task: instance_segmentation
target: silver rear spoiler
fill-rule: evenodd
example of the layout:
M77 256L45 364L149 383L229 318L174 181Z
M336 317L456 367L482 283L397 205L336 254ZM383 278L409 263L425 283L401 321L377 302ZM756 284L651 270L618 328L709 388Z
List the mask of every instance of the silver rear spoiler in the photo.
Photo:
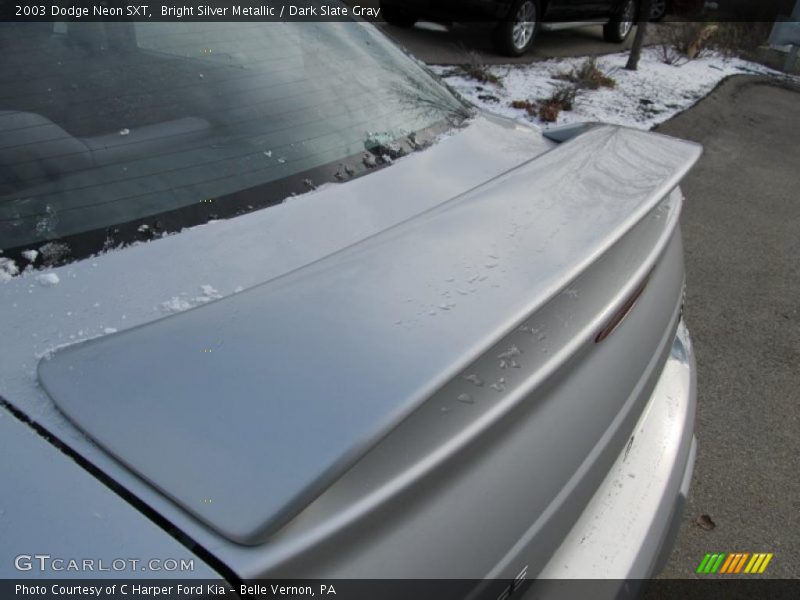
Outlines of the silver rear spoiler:
M553 127L542 130L542 135L547 138L558 143L561 143L580 135L597 126L602 126L598 123L588 122L577 123Z
M668 195L700 156L700 146L657 134L608 126L592 126L550 151L427 212L293 272L243 292L152 323L63 349L38 364L39 380L56 404L76 425L128 467L220 534L242 544L257 544L296 515L437 390L596 260Z

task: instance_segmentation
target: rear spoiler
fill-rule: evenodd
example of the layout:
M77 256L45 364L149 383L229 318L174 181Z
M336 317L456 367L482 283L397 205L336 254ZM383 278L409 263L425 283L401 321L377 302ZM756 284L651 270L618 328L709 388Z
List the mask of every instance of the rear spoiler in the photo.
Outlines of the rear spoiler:
M548 139L560 143L567 141L590 130L591 129L600 125L599 123L589 122L582 122L554 127L542 130L542 135Z
M257 544L293 518L423 402L590 265L668 195L700 156L700 146L658 134L609 126L593 126L546 153L438 207L293 272L240 293L155 322L59 350L37 367L40 381L57 406L84 432L152 485L225 537L242 544Z

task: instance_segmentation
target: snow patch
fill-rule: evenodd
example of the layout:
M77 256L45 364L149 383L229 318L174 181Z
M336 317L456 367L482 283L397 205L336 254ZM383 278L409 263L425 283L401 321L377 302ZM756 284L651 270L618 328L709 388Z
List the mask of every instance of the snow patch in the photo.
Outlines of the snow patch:
M177 296L173 296L170 300L161 303L161 307L162 311L167 312L180 312L186 310L192 307L192 304L188 301L184 299Z
M163 312L179 312L187 310L197 305L206 303L224 297L216 288L209 284L204 284L199 287L203 295L194 297L190 300L180 296L174 296L169 300L161 303L160 307Z
M73 345L79 342L68 342L52 346L41 352L33 354L37 360L50 360L55 352L59 350ZM72 335L71 338L75 338Z
M60 278L57 274L52 272L42 273L36 276L36 281L41 285L47 287L51 287L56 285L60 282Z
M16 264L14 260L4 257L0 257L0 282L6 282L19 273L19 269Z
M205 284L200 286L201 292L202 290L202 295L194 298L194 302L203 303L209 302L212 300L218 299L223 297L221 293L211 285Z
M38 360L50 360L55 352L82 342L99 338L109 334L116 333L118 329L110 327L104 327L102 333L91 334L86 330L78 330L77 334L72 334L68 336L70 341L50 346L43 351L34 353L34 357ZM61 333L58 337L62 337Z
M692 106L700 99L712 91L719 82L731 75L742 74L782 75L776 71L757 63L713 53L677 66L664 64L659 58L659 50L654 47L644 48L637 71L626 71L624 66L628 58L628 51L597 57L598 67L616 80L616 87L579 91L572 111L561 111L556 123L545 123L525 110L511 107L511 101L518 100L536 102L550 96L557 87L563 86L565 82L555 78L556 74L567 72L583 63L588 57L557 58L524 65L499 65L486 68L501 79L504 87L481 83L454 72L451 66L434 66L430 67L459 93L480 107L507 117L531 122L544 128L580 122L599 122L623 125L644 129L650 129ZM487 88L499 102L487 100Z

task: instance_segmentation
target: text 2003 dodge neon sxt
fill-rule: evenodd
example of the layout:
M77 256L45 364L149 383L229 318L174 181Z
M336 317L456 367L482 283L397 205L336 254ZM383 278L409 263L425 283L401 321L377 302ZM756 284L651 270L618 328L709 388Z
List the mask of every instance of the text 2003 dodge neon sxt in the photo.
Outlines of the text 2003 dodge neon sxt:
M0 541L4 577L180 576L225 578L234 584L257 578L535 579L570 577L644 578L655 572L667 552L694 462L695 359L681 318L684 272L678 220L682 199L678 184L701 153L697 145L647 132L600 125L541 131L472 110L366 23L349 23L5 23L0 29L0 263L0 450ZM58 569L36 554L67 561L136 559L109 569Z

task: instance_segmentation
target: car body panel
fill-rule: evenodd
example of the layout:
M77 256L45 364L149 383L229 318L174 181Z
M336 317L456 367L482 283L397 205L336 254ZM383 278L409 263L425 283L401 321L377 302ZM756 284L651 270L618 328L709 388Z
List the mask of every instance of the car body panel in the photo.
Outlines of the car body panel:
M278 206L54 269L61 283L45 288L28 272L0 287L5 310L0 320L11 344L0 347L0 394L225 564L237 577L455 577L514 576L518 570L510 552L526 534L536 553L527 560L532 572L542 567L583 510L627 440L660 374L678 320L683 272L677 225L681 199L676 185L699 154L699 147L653 134L597 127L558 146L527 126L482 116L432 147L364 178L323 188ZM447 279L459 274L459 256L434 243L458 235L456 225L472 227L475 248L461 243L477 272L492 273L480 290L435 315L413 315L464 346L412 337L415 374L435 372L421 358L444 370L399 400L406 406L376 430L347 469L281 527L252 547L234 543L198 520L83 435L54 405L36 380L37 360L51 356L57 345L139 325L143 331L177 305L197 305L284 276L284 281L321 273L327 259L345 263L362 250L404 243L399 231L422 243L384 256L375 265L435 284L414 288L425 304L450 303L442 292L459 293ZM595 335L645 279L648 287L621 326L602 344L594 345ZM525 352L524 369L502 368L499 356L513 345ZM438 564L413 551L422 536L449 559ZM457 400L468 384L463 375L480 371L487 384L471 390L473 403ZM353 308L352 328L378 322L373 312ZM579 443L552 436L568 424ZM168 320L176 324L215 306L208 306ZM477 243L500 243L506 257ZM524 474L537 456L535 480ZM399 327L395 316L376 331ZM369 283L365 289L382 300L379 287ZM398 349L376 347L380 357ZM543 460L559 450L563 460ZM503 308L491 315L490 303Z
M504 374L508 384L501 394L488 383L474 394L474 404L462 404L456 398L457 392L472 386L457 380L440 392L404 422L293 521L264 544L264 553L252 553L242 572L251 577L267 571L283 577L300 577L311 572L331 577L514 578L525 564L532 575L547 562L627 441L651 391L671 344L681 296L668 291L682 280L678 246L672 245L667 269L658 275L659 286L649 286L640 311L633 312L606 348L593 352L584 335L575 340L573 326L548 328L545 341L520 329L513 333L532 377L498 369L497 352L508 347L505 339L473 365L470 372ZM602 378L619 359L619 347L625 347L637 330L654 329L663 327L655 354L640 352L627 370L612 378ZM420 536L426 540L426 553L408 552ZM619 415L609 424L605 420L612 404ZM588 293L589 280L580 280L574 285ZM447 560L432 562L427 557L446 554ZM653 342L641 338L641 349ZM555 323L559 318L547 310Z
M212 580L221 578L211 567L154 523L146 519L127 501L96 480L80 465L40 436L34 430L4 407L0 405L0 452L4 458L0 463L0 480L4 489L0 499L0 535L4 550L0 566L0 576L7 579L138 577L146 572L147 576L162 578L193 577ZM191 568L167 570L161 562L151 565L159 570L149 570L148 562L168 560L191 561ZM70 568L69 560L76 561L75 568Z
M100 470L202 546L217 553L229 552L225 559L237 564L248 558L247 549L230 543L198 522L88 439L58 410L36 380L37 362L61 346L153 322L174 312L177 301L193 306L209 299L200 286L211 285L219 296L225 297L260 284L319 259L432 208L555 147L534 128L490 116L478 116L468 126L441 137L434 145L396 161L389 167L343 184L328 185L270 208L198 227L47 270L60 279L58 285L46 285L39 280L40 272L29 270L0 285L0 333L0 397ZM146 517L134 510L126 516L128 527L135 528ZM393 189L398 196L385 194L385 189Z
M259 543L297 513L386 434L514 324L526 318L623 235L669 191L699 155L695 145L636 131L612 127L597 127L536 159L424 214L277 280L149 325L65 348L39 364L39 379L58 405L75 423L117 457L226 537L241 543ZM655 154L662 160L637 163L638 158ZM575 175L565 181L555 166ZM141 431L148 432L150 443L141 445ZM288 447L295 447L289 462L283 454Z
M617 579L621 584L626 580L644 579L656 573L663 543L668 540L675 510L681 508L687 494L696 455L696 442L693 437L696 396L696 374L694 353L686 326L680 323L669 356L646 408L636 425L633 434L577 522L539 575L539 579Z

